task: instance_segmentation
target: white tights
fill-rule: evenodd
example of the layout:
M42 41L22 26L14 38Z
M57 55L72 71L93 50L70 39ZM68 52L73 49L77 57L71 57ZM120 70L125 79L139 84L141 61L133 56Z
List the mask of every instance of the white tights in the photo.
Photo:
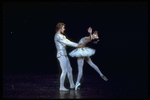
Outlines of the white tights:
M66 75L67 74L70 84L70 88L74 88L74 84L73 80L72 69L70 63L70 62L67 56L62 56L58 58L59 62L60 62L60 66L62 71L60 78L60 89L65 89L64 84L65 79Z
M78 75L76 84L80 83L80 80L82 76L83 72L84 59L85 59L86 62L100 74L100 76L104 76L103 75L99 69L92 61L89 57L85 57L85 58L79 58L77 59L78 67Z

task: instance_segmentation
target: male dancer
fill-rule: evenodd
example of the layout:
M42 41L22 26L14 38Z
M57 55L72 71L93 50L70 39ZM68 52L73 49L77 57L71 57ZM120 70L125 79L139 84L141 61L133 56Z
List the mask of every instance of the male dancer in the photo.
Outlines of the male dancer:
M66 36L65 36L61 33L64 33L65 29L65 25L66 24L62 23L59 22L56 26L56 30L55 30L56 32L54 37L54 41L56 46L57 52L57 58L59 61L62 72L60 78L60 86L59 90L66 91L67 91L69 90L64 87L64 82L66 75L66 73L69 79L70 84L70 88L72 88L72 90L75 86L73 81L72 70L70 63L70 62L67 55L66 48L65 48L67 44L67 46L78 47L82 48L83 46L83 45L75 43L67 39Z

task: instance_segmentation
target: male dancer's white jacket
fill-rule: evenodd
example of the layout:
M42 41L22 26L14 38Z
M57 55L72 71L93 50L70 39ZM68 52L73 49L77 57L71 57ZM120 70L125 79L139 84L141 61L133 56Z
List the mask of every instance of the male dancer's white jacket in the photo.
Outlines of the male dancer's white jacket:
M66 38L67 37L61 34L56 33L54 39L57 51L57 57L64 56L68 55L67 54L66 49L66 45L74 47L78 47L78 44L73 42L72 42Z

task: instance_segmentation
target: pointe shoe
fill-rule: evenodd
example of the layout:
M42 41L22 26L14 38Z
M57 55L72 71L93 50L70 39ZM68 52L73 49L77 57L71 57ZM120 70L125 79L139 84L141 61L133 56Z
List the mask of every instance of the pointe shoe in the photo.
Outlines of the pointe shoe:
M69 91L69 90L65 88L61 88L58 90L63 91Z
M108 80L104 75L102 76L101 76L105 81L109 81Z
M75 87L75 90L79 89L78 88L78 86L82 85L79 83L77 83Z

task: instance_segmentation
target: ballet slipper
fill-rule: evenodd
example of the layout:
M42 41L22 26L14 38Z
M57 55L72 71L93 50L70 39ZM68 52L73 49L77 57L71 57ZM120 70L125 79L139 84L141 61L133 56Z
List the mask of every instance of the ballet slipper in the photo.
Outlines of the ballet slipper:
M80 83L76 83L75 90L79 89L78 88L78 86L82 85Z
M101 76L105 81L109 81L108 80L104 75L102 76Z
M65 88L61 88L58 90L63 91L69 91L69 90Z

